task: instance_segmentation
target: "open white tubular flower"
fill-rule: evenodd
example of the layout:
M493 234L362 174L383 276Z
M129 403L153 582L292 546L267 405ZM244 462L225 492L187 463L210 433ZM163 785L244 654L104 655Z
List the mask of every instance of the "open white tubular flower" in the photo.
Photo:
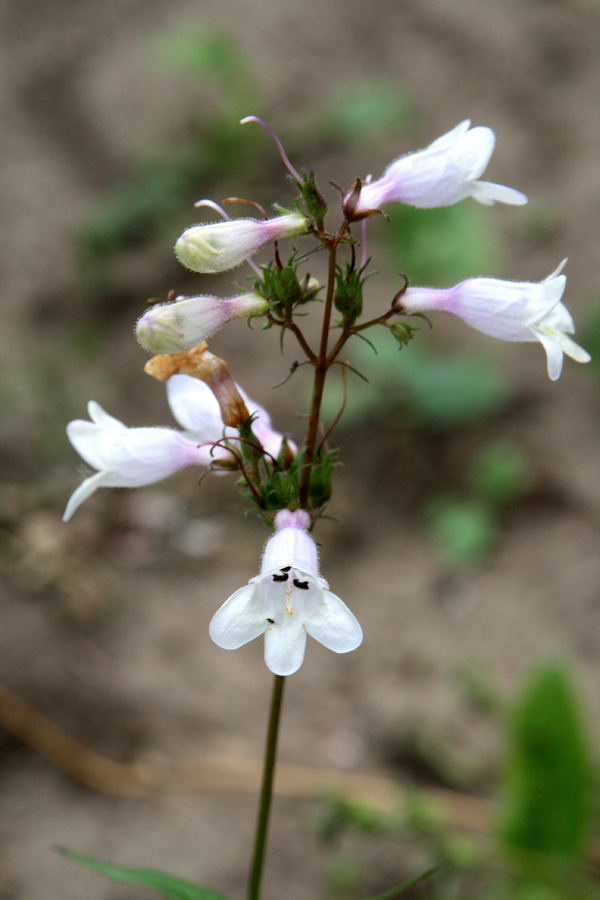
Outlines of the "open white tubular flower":
M217 273L226 271L240 265L269 243L276 240L295 236L305 233L307 225L306 217L298 213L291 213L265 220L247 219L236 219L223 222L196 225L187 229L176 242L175 253L180 262L192 271L200 273Z
M185 298L178 298L173 302L152 306L138 321L136 328L136 336L142 347L153 354L161 354L181 352L191 348L209 338L233 318L260 316L265 315L268 309L268 302L256 293L246 293L229 299L221 299L211 296L204 296Z
M63 518L67 522L78 507L100 487L140 487L157 482L186 467L233 463L232 454L222 446L214 447L212 443L220 440L224 435L233 442L238 435L237 429L223 426L218 402L206 384L187 375L173 375L167 383L167 395L174 417L185 430L181 432L169 428L155 427L129 428L108 414L93 400L87 405L91 421L77 420L67 425L67 434L71 443L86 463L97 470L78 487L69 500ZM281 448L283 437L272 429L270 416L242 392L250 415L254 414L253 431L268 452L276 457ZM292 453L297 449L290 443Z
M329 591L328 584L318 573L318 556L316 544L307 531L310 521L307 512L280 510L275 517L275 532L266 544L260 574L234 593L214 615L209 626L210 636L217 645L225 649L236 649L264 633L265 637L265 663L276 675L290 675L297 671L303 662L307 634L338 654L356 649L362 641L362 630L356 618L339 597Z
M88 408L91 421L77 420L70 422L67 428L68 438L83 460L98 471L83 482L72 495L65 510L63 520L68 521L78 507L100 487L138 487L159 481L184 467L198 465L208 466L211 462L210 447L199 447L198 442L172 429L157 427L129 428L108 414L95 401L90 401Z
M449 289L409 287L399 299L399 305L410 313L436 311L446 312L458 316L471 326L483 333L502 340L521 342L539 341L546 350L548 373L551 380L557 380L561 373L564 353L579 363L589 362L591 356L569 337L575 330L571 315L561 301L567 278L561 272L567 260L563 260L558 269L540 283L514 282L488 278L468 279Z
M470 129L470 120L465 120L448 133L440 137L426 148L399 158L389 165L381 178L363 186L353 211L354 216L359 216L392 202L400 202L420 208L431 208L451 205L467 197L472 197L484 205L493 205L496 201L514 205L527 204L527 197L515 189L489 182L479 180L488 163L494 148L495 136L493 131L486 127L477 127ZM347 205L353 194L349 193L345 199Z

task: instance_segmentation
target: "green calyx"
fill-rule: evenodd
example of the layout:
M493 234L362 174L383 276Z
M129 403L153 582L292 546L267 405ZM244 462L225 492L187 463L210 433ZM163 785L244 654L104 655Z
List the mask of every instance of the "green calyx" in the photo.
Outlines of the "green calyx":
M273 264L262 267L262 279L257 279L254 290L268 301L272 310L275 314L283 317L297 306L316 298L319 288L312 279L307 278L300 281L297 274L297 265L293 256L283 268Z
M304 463L304 451L302 450L291 460L289 450L284 440L276 465L268 468L266 476L259 482L253 485L256 493L252 492L243 478L237 483L242 495L256 504L261 512L275 512L283 508L294 509L300 506L300 481ZM321 512L331 497L333 469L340 464L335 457L337 451L332 451L313 461L309 483L308 509Z
M398 322L398 321L388 326L391 333L400 346L400 348L409 344L417 332L418 329L411 326L404 322Z
M316 221L319 227L322 227L323 221L327 211L328 207L316 184L314 171L312 169L307 173L303 173L304 183L296 182L301 194L308 216Z
M336 283L334 297L334 303L336 308L342 315L346 324L351 326L362 313L363 305L363 281L362 270L357 270L348 265L345 275L339 268L336 274Z

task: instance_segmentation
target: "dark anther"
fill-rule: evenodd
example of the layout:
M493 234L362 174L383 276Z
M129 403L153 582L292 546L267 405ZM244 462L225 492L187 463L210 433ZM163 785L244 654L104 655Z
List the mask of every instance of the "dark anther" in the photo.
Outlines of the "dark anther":
M275 622L275 620L271 618L267 617L266 621L271 624L274 624Z
M291 568L292 567L288 565L288 566L283 567L279 570L282 572L289 572Z
M294 579L293 581L293 585L297 588L303 590L308 590L309 586L308 581L301 581L298 579Z
M272 576L274 582L284 582L288 580L288 575L287 573L283 573L280 575L275 574Z

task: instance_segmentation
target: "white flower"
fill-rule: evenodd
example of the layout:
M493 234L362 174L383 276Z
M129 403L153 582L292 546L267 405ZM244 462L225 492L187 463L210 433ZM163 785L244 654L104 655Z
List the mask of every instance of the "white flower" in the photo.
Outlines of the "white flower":
M546 351L549 378L556 381L561 373L564 353L579 363L589 362L591 356L569 337L575 330L571 315L561 301L567 278L561 273L566 261L565 259L554 272L540 283L514 282L490 278L475 278L466 280L449 289L420 288L408 288L399 299L400 306L409 313L439 311L450 313L459 317L480 332L502 340L521 342L539 341Z
M307 219L299 213L289 213L284 215L267 220L245 219L236 219L222 222L197 225L187 229L176 242L175 249L176 256L183 265L195 272L204 273L217 273L226 271L243 263L262 248L272 241L302 234L306 231Z
M440 137L426 148L399 158L389 165L381 178L371 183L363 185L357 201L351 213L357 217L392 202L401 202L420 208L431 208L451 205L469 196L486 205L492 205L497 201L514 205L521 205L527 203L527 197L517 190L489 182L479 180L488 163L494 148L495 136L493 131L486 127L476 127L470 130L470 120L465 120L448 133ZM345 202L350 210L352 191L345 197Z
M63 517L64 521L68 521L79 506L100 487L137 487L156 482L187 466L211 464L210 447L199 447L198 443L171 429L154 427L142 428L128 428L122 423L108 414L93 400L87 405L91 421L77 420L68 424L67 436L83 460L98 471L83 482L71 496Z
M206 384L186 375L173 375L167 383L167 396L174 416L185 431L159 427L129 428L108 414L93 400L87 405L91 421L75 420L66 427L69 440L85 462L97 471L79 486L69 500L63 518L67 522L78 507L100 487L138 487L157 482L186 467L233 463L232 454L223 446L214 447L213 443L225 437L234 442L238 435L237 429L223 426L218 402ZM283 436L273 430L269 415L241 391L253 421L253 432L266 451L276 457L281 448ZM290 441L289 446L295 453L296 447Z
M195 378L185 375L178 374L170 377L167 383L168 402L175 418L182 427L186 436L199 441L217 441L224 435L229 440L234 440L238 434L237 428L228 427L223 428L218 402L205 383ZM271 419L267 411L250 398L240 386L235 384L245 403L251 417L253 433L267 453L276 459L282 447L283 435L272 428ZM297 451L297 446L288 439L288 446L294 455Z
M307 634L338 654L356 649L362 641L362 630L357 620L341 599L328 590L328 584L318 573L318 556L316 544L307 531L310 521L307 512L282 510L275 517L275 533L266 544L260 574L234 593L214 615L209 626L210 636L217 645L225 649L236 649L261 635L265 634L265 663L276 675L290 675L297 671L303 662Z
M228 299L221 299L211 296L202 296L186 298L179 298L174 302L152 306L138 321L136 328L136 337L143 348L154 354L178 353L190 349L210 337L233 318L259 316L264 315L268 309L268 302L256 293L247 293Z

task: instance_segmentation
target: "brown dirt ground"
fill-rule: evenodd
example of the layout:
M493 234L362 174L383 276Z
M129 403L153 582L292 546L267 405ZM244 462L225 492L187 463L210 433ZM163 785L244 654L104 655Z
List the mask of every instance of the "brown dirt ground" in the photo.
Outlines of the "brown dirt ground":
M167 254L139 254L123 262L120 290L126 311L115 310L102 353L74 362L66 347L82 306L72 248L80 219L139 149L185 134L187 124L202 114L205 90L153 66L147 42L164 28L223 28L254 67L271 119L292 131L308 119L323 91L358 75L390 79L416 100L421 114L409 147L391 140L320 162L321 175L348 184L358 171L378 172L398 151L423 145L466 117L494 128L499 139L489 177L525 190L556 224L542 241L523 240L515 210L494 210L508 236L504 276L538 280L569 255L568 303L577 322L598 288L600 13L595 2L440 0L325 3L159 0L88 3L5 0L0 15L1 204L3 303L0 343L9 398L0 433L3 450L0 682L92 750L114 760L159 766L203 756L256 760L261 753L270 680L258 641L231 655L210 644L206 627L215 608L254 573L264 537L260 524L243 518L228 481L209 479L189 497L189 476L138 493L98 494L66 527L59 524L62 507L77 479L77 466L59 424L81 416L91 396L129 424L169 420L160 387L148 384L128 328L148 294L158 294L182 275ZM527 401L495 425L425 443L398 427L385 434L368 427L350 437L331 522L319 530L324 573L364 624L365 642L358 652L340 659L312 642L304 666L288 685L280 759L288 763L431 783L441 759L485 789L499 757L498 728L465 704L455 686L456 669L467 660L484 666L501 694L508 697L532 662L551 654L573 662L595 738L600 734L600 478L598 469L599 411L597 384L568 361L558 384L548 383L539 347L493 346L488 351L505 364ZM161 787L141 797L110 796L74 781L7 731L0 729L0 899L143 897L77 869L52 851L59 844L118 862L159 866L236 897L243 892L256 800L250 791ZM537 473L538 489L508 517L497 550L486 567L465 578L449 578L414 515L426 487L459 479L472 447L499 431L520 441ZM308 827L313 801L281 796L276 800L264 895L299 900L324 894L332 852ZM359 858L367 874L361 887L375 891L403 878L420 858L410 841L348 838L339 850ZM252 395L261 401L289 363L252 348L243 325L219 336L214 344ZM278 425L297 429L279 394L271 405ZM411 740L431 748L418 765L400 750ZM447 333L467 345L480 340L452 326ZM251 192L238 171L228 189Z

